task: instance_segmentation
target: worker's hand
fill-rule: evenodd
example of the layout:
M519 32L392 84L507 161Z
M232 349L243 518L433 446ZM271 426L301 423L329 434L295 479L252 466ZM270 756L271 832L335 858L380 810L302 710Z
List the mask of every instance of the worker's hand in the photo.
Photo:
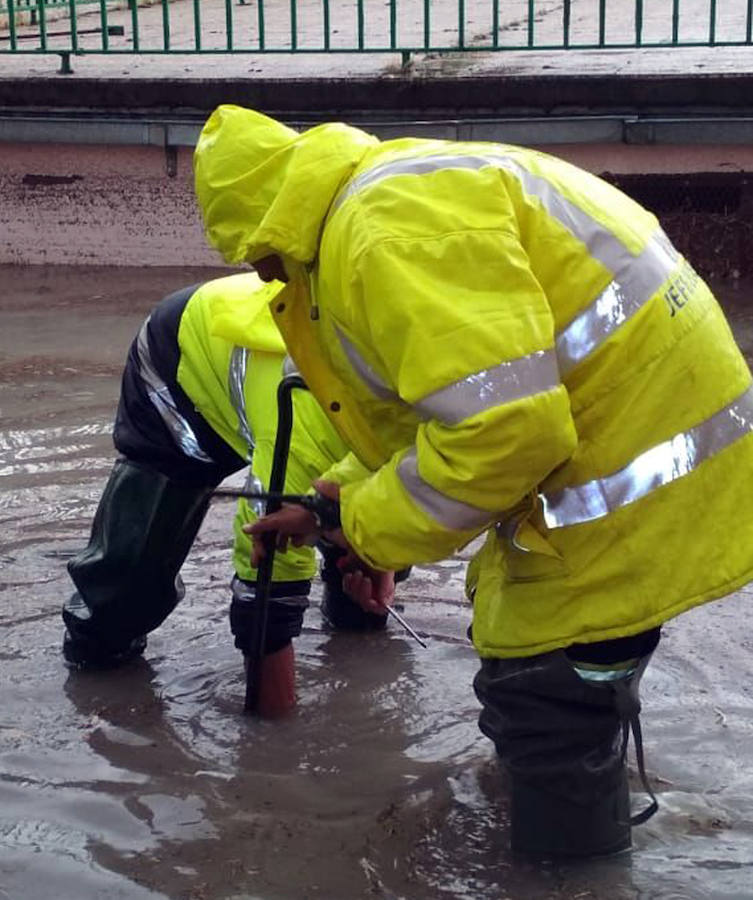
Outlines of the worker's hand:
M340 496L340 485L335 482L318 479L313 482L313 487L323 496L331 500L339 502ZM331 543L351 552L353 552L341 528L334 530L327 530L322 532L323 536Z
M320 533L312 512L297 504L286 504L276 512L263 516L254 522L243 526L242 530L252 538L251 564L256 568L266 553L264 545L264 536L270 532L277 532L276 548L284 553L290 543L294 546L301 546L315 543Z
M270 532L277 532L276 548L282 552L286 551L289 543L295 546L302 546L306 544L314 544L319 537L323 536L330 542L347 550L351 549L341 529L322 531L318 528L314 514L302 506L295 504L284 504L279 511L260 517L257 521L243 526L242 530L251 536L253 542L251 560L252 566L257 567L265 554L264 535ZM339 500L340 488L336 482L317 480L313 485L322 495L333 500Z
M343 574L343 589L364 611L383 615L386 607L393 603L395 589L394 572L373 569L357 556L345 537L342 529L324 532L324 537L330 542L346 550L347 554L339 559L337 564ZM329 499L340 501L340 487L338 483L321 480L316 480L314 486L318 492Z
M343 589L364 611L380 615L384 614L387 606L391 606L394 600L395 589L394 572L377 570L369 566L351 551L337 561L337 565L343 574Z

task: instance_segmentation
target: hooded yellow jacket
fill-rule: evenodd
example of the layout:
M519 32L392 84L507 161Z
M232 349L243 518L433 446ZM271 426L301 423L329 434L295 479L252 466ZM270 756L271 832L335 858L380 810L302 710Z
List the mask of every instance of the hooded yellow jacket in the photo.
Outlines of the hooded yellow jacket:
M729 592L753 578L753 396L751 376L712 293L663 234L654 216L603 181L556 158L514 146L403 139L383 142L347 125L322 125L300 134L256 112L226 105L213 113L203 130L195 154L196 187L209 239L231 263L279 253L292 279L271 305L289 351L338 431L372 475L342 488L345 535L370 564L388 569L443 558L485 530L486 540L469 568L469 591L474 597L474 642L482 656L518 656L641 632L697 604Z
M270 313L269 304L283 286L278 283L263 285L255 273L247 272L209 281L199 287L190 298L182 314L178 334L180 357L176 379L201 415L235 452L250 463L257 490L269 484L278 419L277 388L283 373L285 346ZM310 393L297 390L293 394L294 414L286 481L286 492L307 493L313 480L348 453L346 448ZM254 580L257 573L250 565L251 541L241 527L254 519L263 506L240 499L234 522L234 567L241 579ZM275 581L307 580L313 576L316 566L313 548L303 546L275 556L273 575Z

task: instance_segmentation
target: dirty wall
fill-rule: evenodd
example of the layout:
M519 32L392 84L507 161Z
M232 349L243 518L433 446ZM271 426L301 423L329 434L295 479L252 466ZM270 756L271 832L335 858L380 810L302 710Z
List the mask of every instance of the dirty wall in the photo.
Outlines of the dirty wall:
M82 145L49 143L21 144L0 143L0 264L33 265L213 266L222 263L204 239L192 188L191 147ZM744 145L662 146L634 146L615 144L554 144L541 147L613 181L657 213L673 241L690 257L704 276L736 279L750 274L751 200L750 175L753 171L753 147ZM405 133L414 133L406 123Z

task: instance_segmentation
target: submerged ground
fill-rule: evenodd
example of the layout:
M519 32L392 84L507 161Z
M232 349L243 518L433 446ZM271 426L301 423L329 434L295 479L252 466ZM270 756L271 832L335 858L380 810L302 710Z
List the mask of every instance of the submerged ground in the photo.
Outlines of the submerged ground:
M232 507L220 504L210 512L183 572L188 597L150 641L144 660L109 674L70 674L60 662L60 604L70 591L65 560L86 542L90 521L113 458L109 434L125 351L143 317L164 293L212 274L194 270L0 268L0 900L157 900L278 900L381 898L503 900L662 898L753 898L753 627L749 625L753 588L672 621L643 683L645 742L649 772L661 796L660 814L634 833L634 853L598 863L568 866L531 864L513 859L507 851L507 796L490 744L476 730L477 705L470 686L476 659L464 636L470 614L462 596L463 559L421 569L399 591L406 618L428 638L425 650L392 626L385 635L332 635L321 626L316 593L298 647L300 706L284 723L264 723L242 716L243 673L226 624ZM753 288L734 285L719 291L742 347L753 356ZM701 510L687 532L713 526Z

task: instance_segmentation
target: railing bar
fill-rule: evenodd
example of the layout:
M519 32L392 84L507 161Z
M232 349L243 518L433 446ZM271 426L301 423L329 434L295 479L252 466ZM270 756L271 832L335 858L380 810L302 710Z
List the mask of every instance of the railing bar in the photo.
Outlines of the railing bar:
M258 39L259 49L264 51L265 47L265 23L264 4L264 0L257 0Z
M9 33L10 51L17 51L16 27L15 16L15 0L8 0L8 4L7 8L8 12Z
M716 14L717 4L716 0L710 0L709 15L709 43L712 47L716 41Z
M364 12L364 4L363 0L357 0L357 23L358 45L358 50L363 50L365 45L364 44L365 19Z
M527 39L527 46L531 49L534 45L535 12L535 5L534 0L528 0Z
M323 18L324 40L324 50L330 50L330 13L329 0L323 0ZM394 0L392 0L393 4Z
M129 0L131 11L131 17L133 36L133 50L137 53L140 49L139 19L138 12L138 5L137 0Z
M390 48L393 49L397 46L397 9L396 0L390 0Z
M231 52L234 48L234 24L233 17L232 0L225 0L226 39L226 49Z
M497 49L499 45L499 0L493 0L492 13L492 44L493 48Z
M750 44L753 39L753 0L748 0L747 7L746 30L746 43Z
M563 47L568 48L570 44L570 32L571 10L571 0L564 0L563 5Z
M194 34L195 48L198 52L202 47L201 18L200 0L194 0L193 4L194 14Z
M672 0L672 37L671 41L672 45L676 45L679 39L680 4L680 0Z
M604 46L606 38L606 0L599 0L599 46Z
M168 51L170 50L170 29L169 6L169 0L162 0L162 14L163 36L163 50Z
M290 34L291 50L294 51L297 49L297 0L290 0Z
M79 47L78 42L77 15L76 4L75 0L69 0L70 31L71 43L71 48L74 53L78 51Z
M458 45L460 49L465 49L465 0L458 0Z
M46 5L44 0L37 0L38 21L40 41L40 49L46 50L48 46L48 41L46 11Z
M430 49L431 35L431 0L424 0L424 44L423 49L426 50Z
M100 0L100 18L101 26L102 48L106 53L109 49L108 15L107 3L106 0Z

